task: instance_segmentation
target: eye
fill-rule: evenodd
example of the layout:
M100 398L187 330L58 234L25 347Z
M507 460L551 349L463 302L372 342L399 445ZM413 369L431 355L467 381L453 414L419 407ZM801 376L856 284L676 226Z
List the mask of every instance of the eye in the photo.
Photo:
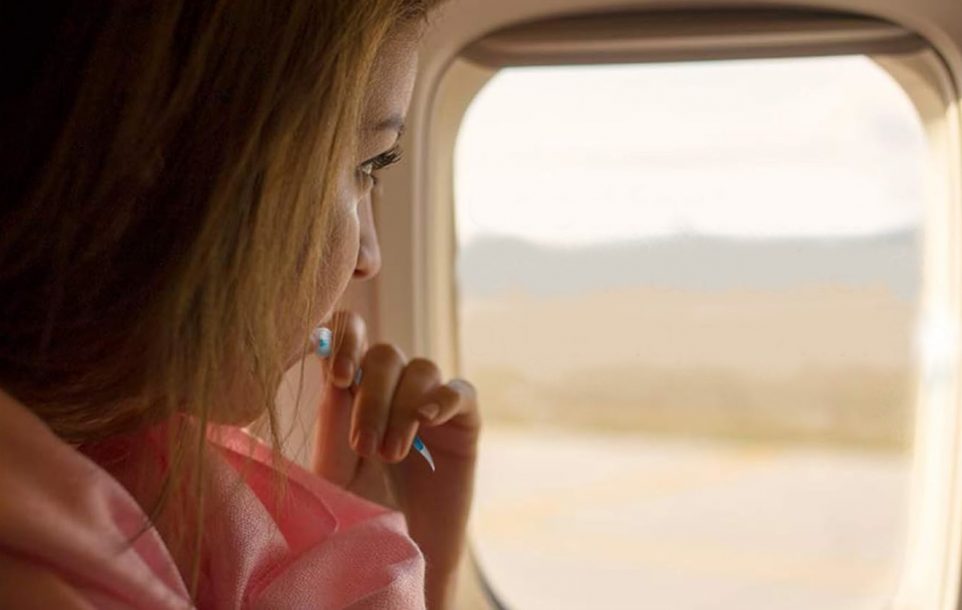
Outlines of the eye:
M395 164L401 160L402 156L402 150L399 145L395 145L393 148L373 158L366 161L357 168L361 174L372 178L376 184L377 179L374 173Z

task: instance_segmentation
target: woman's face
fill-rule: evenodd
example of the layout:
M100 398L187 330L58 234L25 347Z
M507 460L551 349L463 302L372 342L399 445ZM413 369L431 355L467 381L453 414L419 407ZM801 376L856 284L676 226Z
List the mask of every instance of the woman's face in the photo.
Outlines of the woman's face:
M329 317L334 307L352 279L363 280L374 276L380 269L380 252L373 220L372 200L377 194L377 172L396 158L396 146L413 89L417 64L416 48L421 32L420 24L399 27L386 43L374 67L371 86L362 111L362 126L358 141L357 160L342 169L321 265L319 283L320 291L315 300L314 324L319 324ZM261 402L252 403L246 398L257 395L247 380L230 386L223 407L212 409L210 418L221 423L245 424L262 414ZM288 369L304 357L305 337L293 338Z
M333 214L327 252L321 265L321 294L317 295L318 323L328 317L336 303L352 279L363 280L374 276L380 269L380 250L373 220L372 199L378 196L377 173L398 159L397 142L403 129L403 123L414 85L417 65L417 45L421 27L418 23L400 27L387 42L374 68L371 88L368 93L363 111L357 164L343 169Z

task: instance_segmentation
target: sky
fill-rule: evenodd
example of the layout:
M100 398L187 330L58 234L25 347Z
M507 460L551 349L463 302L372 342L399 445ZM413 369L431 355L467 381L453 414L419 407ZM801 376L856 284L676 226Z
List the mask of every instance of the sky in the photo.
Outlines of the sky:
M459 241L464 245L482 236L510 236L545 245L571 246L696 234L749 238L862 236L916 228L921 216L926 158L925 134L911 103L897 83L867 57L843 57L578 67L514 68L501 71L481 91L466 113L455 151L455 194Z

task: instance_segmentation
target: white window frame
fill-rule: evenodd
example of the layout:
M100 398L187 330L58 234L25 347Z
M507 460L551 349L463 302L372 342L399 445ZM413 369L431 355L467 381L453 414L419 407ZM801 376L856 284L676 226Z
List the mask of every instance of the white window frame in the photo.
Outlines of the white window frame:
M412 173L385 175L385 191L407 193L411 206L385 206L377 211L379 224L394 229L381 235L385 264L381 279L369 285L360 299L373 307L373 322L381 338L397 342L409 353L429 356L450 372L459 372L456 301L453 165L454 144L465 111L481 88L500 68L467 60L507 56L516 64L524 63L525 54L540 49L546 53L529 64L578 63L576 53L563 62L551 58L550 43L510 49L510 29L507 38L488 37L486 47L478 42L458 54L425 84L427 103L421 104L405 143L412 160ZM944 61L927 42L892 25L867 18L860 24L847 15L837 23L799 20L799 28L786 28L784 37L710 35L665 37L663 31L649 30L651 37L630 48L605 49L611 59L623 62L817 55L850 52L868 53L905 88L925 125L935 164L925 217L924 272L921 294L923 323L935 323L957 336L962 324L962 144L958 90ZM962 431L962 386L957 359L952 359L950 371L935 384L918 383L909 537L902 578L891 608L902 610L959 610L959 577L962 572ZM463 608L484 606L473 570L465 570L462 586ZM580 50L583 64L596 61L589 48ZM931 370L919 370L919 381L930 381ZM925 367L944 366L945 362L926 362Z

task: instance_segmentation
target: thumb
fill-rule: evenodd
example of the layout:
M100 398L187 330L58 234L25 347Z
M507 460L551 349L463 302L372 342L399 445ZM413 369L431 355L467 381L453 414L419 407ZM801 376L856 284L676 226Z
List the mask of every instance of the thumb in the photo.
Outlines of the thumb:
M314 472L341 487L346 488L354 478L358 465L359 457L349 445L349 435L353 397L349 389L338 388L327 382L320 404L316 430L313 468Z

